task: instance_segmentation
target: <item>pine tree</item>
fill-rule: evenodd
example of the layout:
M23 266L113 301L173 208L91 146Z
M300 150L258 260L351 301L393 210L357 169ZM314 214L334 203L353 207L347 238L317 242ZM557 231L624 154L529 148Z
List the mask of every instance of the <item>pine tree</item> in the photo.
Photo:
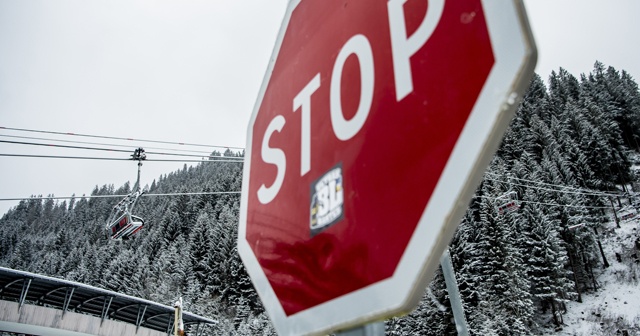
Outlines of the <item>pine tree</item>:
M535 75L528 89L525 94L524 98L509 127L506 131L501 145L496 155L504 160L507 164L515 162L519 157L525 153L533 154L537 156L541 156L542 147L540 143L541 141L536 133L531 131L532 123L542 118L549 110L549 98L546 87L539 76Z
M191 232L188 244L189 257L191 264L191 268L194 278L203 286L211 276L211 274L216 271L210 267L210 255L211 248L214 244L212 233L210 227L213 223L210 214L213 210L209 204L200 214Z
M520 248L524 256L523 260L527 266L527 274L531 284L531 292L540 306L543 314L550 310L555 324L559 326L563 323L562 314L565 309L565 304L572 296L572 288L574 284L570 280L570 274L567 269L568 259L564 244L559 235L558 230L560 226L558 221L550 218L545 214L543 206L536 202L537 196L533 191L528 191L523 198L524 205L521 209L523 219L521 229L524 234L520 242Z
M477 275L474 287L478 290L479 300L478 308L470 314L471 328L480 334L484 334L488 331L483 326L487 321L491 321L491 329L499 335L526 335L530 333L528 328L534 311L531 295L528 289L530 285L523 264L523 257L511 238L516 232L514 227L510 223L510 213L501 214L498 213L491 197L484 197L480 203L479 215L481 223L478 234L483 238L472 245L475 252L469 268ZM486 183L482 185L484 195L498 195L498 190Z
M434 277L424 294L422 299L417 308L409 314L405 316L389 320L387 324L387 335L457 335L456 327L453 322L453 316L450 303L441 269L439 267Z

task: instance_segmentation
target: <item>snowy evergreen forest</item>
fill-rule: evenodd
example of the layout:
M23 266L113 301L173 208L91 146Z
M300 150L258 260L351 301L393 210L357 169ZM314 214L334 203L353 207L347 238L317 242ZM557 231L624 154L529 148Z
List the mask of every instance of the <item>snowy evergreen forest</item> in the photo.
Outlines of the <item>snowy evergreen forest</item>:
M584 294L600 290L596 277L614 257L604 253L599 245L604 231L602 226L613 219L611 198L603 195L631 192L636 178L633 159L640 149L640 94L637 83L628 73L597 63L591 73L577 77L562 69L551 74L546 82L536 75L450 245L450 250L472 335L529 335L552 331L562 324L568 301L579 301ZM239 204L239 194L145 197L138 202L135 213L145 219L146 225L134 240L110 241L105 238L104 225L116 200L107 198L78 198L63 202L32 200L23 201L0 218L0 265L12 268L76 281L169 305L180 296L184 298L186 310L221 322L207 331L210 335L276 335L236 251ZM145 189L150 193L166 193L208 191L237 191L241 189L242 163L210 162L176 171L160 177ZM457 335L447 297L442 275L438 271L417 309L410 315L387 320L387 335ZM132 186L108 185L94 188L93 195L127 194ZM498 211L511 191L519 208L515 211ZM244 154L228 151L211 156L239 156Z

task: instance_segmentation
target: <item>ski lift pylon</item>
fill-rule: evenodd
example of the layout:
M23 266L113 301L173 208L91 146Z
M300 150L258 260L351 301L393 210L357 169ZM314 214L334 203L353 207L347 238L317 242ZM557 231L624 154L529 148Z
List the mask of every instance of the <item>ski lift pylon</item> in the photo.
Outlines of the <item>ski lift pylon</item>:
M131 156L133 160L138 160L138 169L137 180L130 194L113 207L112 213L106 225L107 235L112 239L125 239L129 238L138 232L144 225L144 221L141 217L135 216L131 214L138 199L143 193L140 187L140 172L142 164L142 161L146 159L146 155L144 149L138 147Z

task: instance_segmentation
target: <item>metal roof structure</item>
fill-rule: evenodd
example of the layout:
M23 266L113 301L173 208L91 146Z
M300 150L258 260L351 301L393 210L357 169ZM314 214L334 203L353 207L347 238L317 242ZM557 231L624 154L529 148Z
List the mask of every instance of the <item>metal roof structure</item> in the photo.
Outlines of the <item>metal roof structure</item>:
M102 319L110 319L168 333L172 331L174 319L175 308L150 301L98 288L84 284L12 269L0 267L0 300L5 300L18 302L21 308L25 303L61 309L64 315L68 311L96 316ZM183 311L183 319L185 326L192 325L198 326L202 324L217 324L217 321Z

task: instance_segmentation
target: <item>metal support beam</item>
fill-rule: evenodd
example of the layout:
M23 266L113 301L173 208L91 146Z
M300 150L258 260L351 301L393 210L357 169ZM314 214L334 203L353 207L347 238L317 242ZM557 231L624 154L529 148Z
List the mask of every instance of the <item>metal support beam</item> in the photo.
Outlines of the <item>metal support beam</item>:
M0 290L0 294L3 294L5 289L16 283L24 280L23 278L19 278L7 284L1 289ZM0 296L0 297L0 298L4 296Z
M355 328L337 332L334 334L337 336L385 336L385 321L379 322L374 322L361 326Z
M46 297L53 293L58 291L64 289L68 290L69 286L62 286L49 291L44 294L38 298L36 303L39 304L44 304L44 299L45 301Z
M65 300L63 304L63 310L61 319L63 319L66 312L67 311L74 292L75 291L75 287L67 287L67 290L65 296Z
M469 334L461 299L451 259L448 247L441 258L441 265L446 284L447 292L448 292L456 326L457 331L459 336L468 336Z
M76 310L80 308L85 304L94 300L101 298L105 298L105 296L103 295L99 295L101 296L92 297L86 300L81 302L73 308Z
M101 314L101 327L104 320L107 315L111 305L113 298L113 296L106 296L104 297L103 308ZM107 303L107 299L108 297L108 301Z
M169 318L167 328L167 336L169 336L171 335L171 331L173 331L173 320L174 320L172 315L170 315Z
M140 308L141 304L137 303L133 303L135 304L131 304L123 306L115 310L109 314L108 313L109 318L113 319L115 315L121 311L128 309L126 308L135 307L133 306Z
M19 310L17 311L20 311L23 305L27 295L32 279L30 278L24 278L23 281L23 283L21 295L19 301Z
M200 324L201 323L197 323L196 332L195 331L195 336L199 336Z
M143 305L145 306L139 306L136 321L136 335L137 333L139 328L142 323L145 314L147 309L148 305Z

